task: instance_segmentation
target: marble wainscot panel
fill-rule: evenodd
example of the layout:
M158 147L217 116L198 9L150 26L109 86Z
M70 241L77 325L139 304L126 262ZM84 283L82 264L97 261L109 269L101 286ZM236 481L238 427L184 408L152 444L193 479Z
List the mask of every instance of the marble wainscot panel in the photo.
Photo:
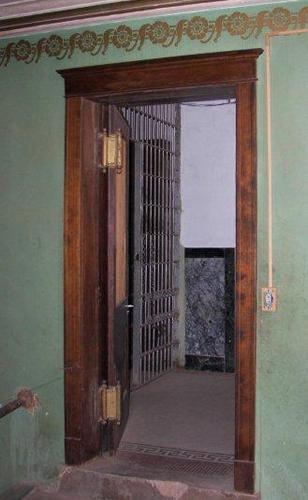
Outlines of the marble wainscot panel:
M225 261L224 256L216 258L188 257L185 261L186 303L186 367L198 369L213 369L224 370L225 346L225 320L226 316L225 295Z

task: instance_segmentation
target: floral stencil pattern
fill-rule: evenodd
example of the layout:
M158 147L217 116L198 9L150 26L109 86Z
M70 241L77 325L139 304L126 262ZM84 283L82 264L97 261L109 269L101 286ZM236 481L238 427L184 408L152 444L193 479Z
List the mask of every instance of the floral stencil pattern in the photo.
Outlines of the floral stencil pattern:
M253 16L240 11L233 12L229 15L221 15L215 20L211 20L204 16L198 15L188 19L181 19L174 25L167 22L158 20L152 23L146 23L138 29L133 29L123 24L107 29L100 33L88 30L81 33L74 33L68 37L55 34L42 38L35 42L31 42L23 39L16 42L11 42L0 49L0 66L7 66L12 59L26 63L38 62L43 55L60 60L66 58L71 58L76 51L93 55L105 54L110 46L128 52L134 50L140 50L146 42L163 47L176 46L187 36L191 41L200 43L217 42L226 33L231 36L235 36L245 39L253 36L257 38L265 30L275 32L289 29L304 28L308 23L308 7L303 7L299 12L293 13L283 7L277 7L271 10L264 10Z
M133 38L133 34L132 29L127 26L123 25L120 25L115 31L113 35L113 41L114 45L118 48L128 48L130 45Z
M48 39L46 43L45 50L46 54L51 57L57 57L61 54L63 46L63 40L60 36L56 35L51 35L49 39Z
M188 36L191 40L200 40L204 38L208 32L209 26L207 19L199 16L197 16L188 22L186 31Z
M15 45L14 50L15 48L14 53L16 60L21 61L26 61L29 57L31 54L31 45L28 41L22 40L21 40Z
M168 39L170 30L169 26L167 22L158 21L153 24L149 30L149 37L150 41L154 44L164 44Z
M236 12L229 17L227 22L226 25L228 31L231 35L236 36L234 35L242 36L246 33L248 28L250 24L250 20L247 14L243 13L238 13Z
M287 9L283 8L275 8L272 13L272 15L269 21L269 27L274 31L279 31L288 29L289 26L291 22L291 15L289 11Z
M89 52L93 51L96 47L97 43L97 36L95 32L89 31L85 31L80 37L78 43L79 49L83 52Z

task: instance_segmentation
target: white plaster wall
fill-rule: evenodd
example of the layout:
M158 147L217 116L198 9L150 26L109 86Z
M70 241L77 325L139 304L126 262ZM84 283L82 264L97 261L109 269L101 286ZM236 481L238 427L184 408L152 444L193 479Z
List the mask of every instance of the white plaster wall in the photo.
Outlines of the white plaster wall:
M236 162L235 151L236 144L235 129L235 103L218 106L201 106L181 105L181 188L182 206L181 229L181 244L185 247L216 248L235 247L235 166ZM213 101L202 104L217 104L223 101Z

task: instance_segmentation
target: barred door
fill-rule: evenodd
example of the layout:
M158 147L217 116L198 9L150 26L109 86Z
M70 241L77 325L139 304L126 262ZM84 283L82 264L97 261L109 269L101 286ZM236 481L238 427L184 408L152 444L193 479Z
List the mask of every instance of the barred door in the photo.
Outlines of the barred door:
M178 314L177 304L178 286L180 197L179 150L179 135L180 121L179 106L171 104L126 107L122 108L122 113L131 128L131 139L135 145L132 163L134 181L134 274L133 301L134 305L133 334L133 353L132 385L136 387L151 381L172 369L175 361L177 342L175 336Z

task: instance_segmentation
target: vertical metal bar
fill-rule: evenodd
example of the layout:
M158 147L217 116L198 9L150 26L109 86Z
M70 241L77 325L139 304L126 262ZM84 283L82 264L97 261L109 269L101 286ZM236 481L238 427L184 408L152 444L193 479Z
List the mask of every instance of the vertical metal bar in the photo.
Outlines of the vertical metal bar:
M171 266L171 281L170 288L173 288L174 280L174 237L175 231L174 218L175 196L174 170L174 147L175 139L174 128L174 124L175 106L173 103L172 108L172 123L170 127L171 137L171 163L172 185L172 249L171 247L172 256L170 264ZM170 318L170 341L174 340L173 339L173 333L174 319ZM170 345L169 352L168 362L169 364L169 368L173 367L171 361L172 349ZM173 310L174 304L174 297L171 295L170 300L171 304L170 305L171 310Z
M158 138L158 122L157 118L158 112L158 106L154 104L153 108L154 122L154 142L153 146L154 150L153 173L153 182L154 186L153 199L153 215L154 219L153 236L153 269L154 273L153 280L154 281L153 288L153 313L156 317L156 300L155 300L157 289L157 225L158 221L157 198L158 189L157 178L158 152L157 146ZM151 377L154 378L155 376L155 349L157 346L158 335L157 320L154 325L153 331L152 344L152 368Z
M154 292L154 245L155 237L154 239L155 225L155 209L153 201L154 200L155 192L154 163L155 165L155 149L153 145L155 136L155 115L154 117L155 110L153 105L150 106L151 124L151 135L150 139L151 147L151 155L150 159L151 163L151 185L152 189L148 200L151 207L151 246L150 250L151 268L151 287L150 291L151 309L151 320L154 315L153 290ZM149 348L150 352L149 356L150 360L149 373L149 379L152 379L152 350L154 346L154 329L155 325L151 322L150 335L150 341Z
M154 292L153 302L154 308L153 308L155 317L157 318L157 299L156 301L158 286L158 257L157 253L158 247L158 206L157 202L158 198L158 164L159 152L157 147L159 135L159 124L158 120L159 110L159 106L155 104L155 140L154 145L155 151L154 174L154 183L155 187L154 200L154 212L155 216L154 233L154 253L153 251L155 266L155 283L153 292ZM159 341L159 324L156 318L155 325L154 333L153 358L153 365L152 377L155 378L156 360L156 351Z
M164 315L163 303L164 277L164 247L163 226L164 206L163 198L164 192L163 188L164 158L164 151L163 142L164 128L163 119L166 105L161 105L160 121L160 136L159 140L160 160L160 177L159 181L160 185L159 210L160 214L160 290L162 293L159 300L159 313L161 317L160 324L160 346L159 359L160 375L163 371L163 347L165 342L164 335L164 323L163 319Z
M165 311L165 295L166 285L165 281L166 275L166 263L165 251L166 247L165 234L165 198L166 194L165 183L165 141L164 141L166 130L166 123L163 124L161 146L162 150L161 159L162 195L162 232L161 236L162 246L162 282L161 287L163 294L160 302L161 306L161 311L162 317L164 317ZM162 374L164 370L164 349L160 349L160 368ZM162 345L165 345L166 341L165 332L165 321L162 321L161 324L162 341ZM163 108L162 118L165 123L167 105L164 105Z
M146 293L147 279L146 274L144 253L145 255L145 243L144 238L145 230L146 212L146 208L144 205L144 201L146 194L146 179L145 174L146 162L146 158L147 152L145 143L141 143L143 144L143 160L141 168L141 178L142 191L141 204L142 216L143 216L141 233L140 237L142 238L142 248L140 257L141 263L142 275L141 273L142 291L143 297ZM144 382L144 360L143 356L144 350L144 345L145 327L141 325L140 330L140 342L141 346L140 351L141 353L139 367L140 373L139 377L140 383ZM142 316L142 325L146 324L145 323L146 317L146 307L147 305L145 300L141 300L143 313ZM139 119L141 118L139 113Z
M170 191L170 187L169 178L170 174L169 155L168 148L169 150L169 127L167 127L166 132L167 138L165 147L166 149L166 174L167 196L167 205L166 214L167 218L166 251L166 285L168 293L170 289L169 276L169 261L170 257L169 252L170 226L169 221ZM165 332L166 344L168 343L169 335L169 321L167 316L165 324ZM165 349L164 354L164 367L166 371L168 367L167 364L167 349ZM167 110L167 122L170 123L170 105L168 105ZM169 293L168 294L166 304L166 313L169 314Z
M163 254L163 287L164 293L162 303L162 312L164 316L167 312L166 303L168 290L167 289L167 273L166 262L167 264L166 245L167 242L166 237L167 232L166 223L166 215L167 197L168 191L166 183L166 177L167 173L166 166L166 145L167 129L168 109L168 105L164 105L164 110L163 117L164 123L162 141L163 152L162 159L162 172L163 194L163 218L164 220L162 237L164 249ZM165 346L167 340L166 333L166 319L163 322L163 342ZM162 373L165 369L165 349L162 353Z
M165 300L164 292L165 288L165 192L166 194L165 185L165 179L164 181L165 173L165 134L166 126L165 122L166 114L166 104L162 108L162 112L161 116L162 120L161 139L160 143L161 149L161 199L160 197L161 203L161 286L162 294L160 300L160 310L163 318L164 315L165 307L164 308ZM165 337L165 323L163 320L161 323L161 334L162 340L161 344L164 345L166 340ZM160 366L161 374L163 371L163 360L162 349L160 352Z
M171 287L174 288L175 280L174 278L175 274L174 262L175 258L175 250L174 246L175 242L175 234L176 230L175 223L175 202L176 204L175 191L176 187L175 182L175 127L174 129L175 121L175 105L173 105L173 111L172 109L173 114L172 127L172 162L172 192L173 196L172 199L172 207L173 221L172 225L173 227L172 250L172 260L171 264L172 268L171 273ZM171 320L170 331L171 339L173 340L175 318ZM169 357L169 361L170 369L172 366L172 349L170 346ZM173 295L171 298L171 309L174 310L175 304L175 299Z
M149 288L149 274L148 251L149 223L149 208L147 205L147 201L149 194L149 151L148 144L146 143L146 153L145 164L144 177L145 181L144 200L143 200L146 216L145 214L144 238L144 258L145 280L145 290L144 292L146 297L148 296ZM147 322L149 315L149 305L148 300L149 299L145 298L145 316L143 329L143 333L144 337L143 342L144 347L143 351L143 382L146 383L147 363L147 358L144 354L147 350L148 328ZM147 130L147 135L149 135L149 131Z
M170 105L170 116L168 128L169 136L168 146L169 150L169 163L170 191L169 214L170 218L169 241L169 256L168 260L169 272L169 290L172 286L172 270L171 266L172 256L172 234L173 230L172 219L172 191L173 187L172 180L172 136L171 132L170 123L172 123L173 113L173 105ZM168 344L171 339L171 322L172 322L171 318L168 318ZM170 295L169 300L169 311L171 311L172 303L172 298ZM167 368L169 368L169 349L167 349Z
M167 248L166 231L165 229L164 240L164 289L167 294L167 283L167 266L166 268L167 258L166 252ZM168 196L168 189L166 189L166 177L167 173L166 166L166 142L164 139L163 147L163 165L164 177L165 195ZM165 371L166 367L166 348L164 347L162 353L162 371ZM164 319L163 326L164 346L165 346L167 341L166 332L166 319ZM168 105L166 105L165 110L165 121L168 122ZM164 317L167 312L166 303L166 296L164 299L164 308L163 306ZM165 204L164 210L165 220L166 222L166 207L167 203L164 199L164 206ZM167 131L167 125L165 122L164 133L164 138L165 138Z
M164 112L164 120L165 122L163 138L164 139L163 156L163 173L164 195L164 202L163 200L164 208L164 232L163 239L164 245L163 260L164 264L163 266L164 272L163 287L164 291L163 306L163 314L166 314L167 310L168 291L167 280L167 234L168 230L167 227L167 223L168 187L166 181L167 172L166 157L167 132L168 110L168 105L165 105ZM164 330L164 345L167 341L166 320L163 324ZM164 353L162 350L161 354L162 358L162 372L164 369Z
M162 120L164 105L160 105L159 116L160 121L159 123L158 154L159 161L158 162L158 176L157 180L158 186L158 195L157 199L158 211L158 239L159 243L158 248L158 273L159 285L158 289L161 290L162 276L162 236L161 232L162 222L162 198L161 200L162 192L161 178L162 174L162 141L161 139L163 131L163 127ZM162 345L163 341L162 336L162 322L160 319L159 324L159 342L160 348ZM157 313L160 318L161 316L161 295L157 297ZM157 354L158 373L161 374L161 357L160 355L161 351L161 347L160 349Z

